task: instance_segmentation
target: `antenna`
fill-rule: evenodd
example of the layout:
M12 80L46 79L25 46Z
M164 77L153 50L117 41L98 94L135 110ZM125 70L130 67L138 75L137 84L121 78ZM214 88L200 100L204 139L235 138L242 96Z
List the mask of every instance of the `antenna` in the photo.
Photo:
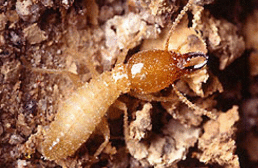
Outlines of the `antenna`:
M179 23L185 14L192 5L194 0L189 0L188 2L181 11L180 14L178 14L177 18L175 20L172 25L168 35L168 38L165 44L165 49L167 52L168 48L169 42L171 36L175 29L175 28Z

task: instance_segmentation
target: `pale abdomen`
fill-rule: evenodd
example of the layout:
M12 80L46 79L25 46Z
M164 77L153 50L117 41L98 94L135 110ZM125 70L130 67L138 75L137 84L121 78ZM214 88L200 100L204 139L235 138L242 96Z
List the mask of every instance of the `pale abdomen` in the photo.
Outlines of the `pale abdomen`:
M83 86L79 88L75 92L71 94L70 98L63 102L58 111L55 121L52 122L44 137L44 140L41 145L42 152L44 156L48 159L53 160L61 159L71 155L87 140L101 120L104 115L111 104L118 98L121 93L128 92L129 88L126 71L124 70L124 66L114 68L113 72L106 72L102 74L97 78L91 81Z

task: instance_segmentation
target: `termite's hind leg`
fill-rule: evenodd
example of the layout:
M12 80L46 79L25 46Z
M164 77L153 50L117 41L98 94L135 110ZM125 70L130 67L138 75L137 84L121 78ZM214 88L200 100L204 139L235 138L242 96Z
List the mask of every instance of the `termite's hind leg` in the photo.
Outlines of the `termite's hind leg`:
M84 53L88 53L88 55L85 59L79 60L77 61L81 61L85 62L85 64L90 72L92 78L95 78L101 74L96 70L96 68L94 66L93 61L91 59L94 54L95 53L93 53L90 51L78 52L77 50L73 51L74 50L68 50L66 54L69 55L73 56L75 58L83 58L85 57Z
M42 73L54 74L58 74L69 77L69 78L73 83L76 87L79 87L83 85L83 84L78 75L66 70L62 70L48 69L32 68L31 69L32 71Z
M95 159L103 150L107 145L109 141L110 137L110 130L108 124L107 119L104 117L100 123L97 128L98 129L100 130L104 137L104 141L99 147L94 154Z
M73 83L75 86L79 87L83 85L83 84L78 75L67 70L63 70L49 69L36 68L31 66L24 57L20 57L21 61L25 68L30 70L34 72L41 73L54 74L61 75L69 77L69 78Z

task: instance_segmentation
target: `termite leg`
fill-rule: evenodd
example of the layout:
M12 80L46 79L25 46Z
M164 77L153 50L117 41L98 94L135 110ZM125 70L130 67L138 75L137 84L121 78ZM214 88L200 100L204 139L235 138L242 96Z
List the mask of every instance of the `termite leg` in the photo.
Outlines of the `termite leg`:
M116 64L119 64L123 63L128 52L128 50L132 48L133 47L133 43L139 40L144 33L145 33L146 29L147 28L143 28L142 31L141 29L139 33L138 31L138 33L125 47L122 52L118 55Z
M100 123L97 128L98 129L100 130L104 137L104 141L99 147L94 154L94 157L97 158L97 157L103 150L107 145L109 141L110 137L110 131L107 120L104 116L101 123L100 121Z
M126 145L129 140L130 139L129 134L129 128L128 115L127 108L125 104L123 103L121 104L122 106L121 110L122 108L124 112L124 134Z
M169 97L155 97L154 95L148 94L141 94L134 92L132 92L128 93L134 97L138 98L138 99L150 102L152 101L161 102L172 102L178 100L174 98L176 97L175 96L172 92L171 94L173 94L168 96Z
M69 77L69 78L73 83L75 86L79 87L83 85L83 84L80 79L78 75L66 70L62 70L50 69L45 69L32 67L27 61L24 57L21 57L21 61L27 69L31 69L29 70L40 73L57 74L58 74Z
M108 126L108 123L105 117L101 120L104 121L100 123L98 127L102 133L105 139L105 140L100 146L97 150L94 155L95 158L101 153L108 143L110 138L110 130ZM127 143L129 139L129 131L128 118L128 114L126 104L118 100L117 99L115 103L114 103L116 107L124 112L124 130L125 142Z
M129 139L129 128L128 119L128 115L127 108L125 103L118 100L117 99L115 103L114 103L116 107L124 112L124 132L125 142L127 143Z
M184 103L190 108L194 110L196 110L202 112L202 114L203 114L210 118L214 120L218 117L216 114L210 111L204 110L206 109L201 108L194 104L190 101L177 89L175 85L172 85L173 87L174 92L176 93L180 100Z
M88 59L87 57L86 64L86 65L89 70L92 77L93 78L95 78L101 74L97 71L92 62L89 57Z
M101 74L96 70L96 69L93 64L92 60L91 60L93 53L92 53L88 55L85 61L85 63L90 72L92 78L95 78ZM85 56L82 54L80 54L79 57L83 58ZM75 53L70 53L72 55ZM78 55L76 56L78 57Z
M71 26L68 30L69 38L70 38L72 42L70 47L67 48L70 48L65 50L65 55L70 55L74 57L75 58L85 58L81 60L85 61L85 63L91 74L93 79L99 75L99 73L95 68L93 64L91 59L94 54L92 51L93 50L81 51L78 49L79 43L78 39L80 39L80 35L77 29L78 28ZM87 57L86 58L85 57L85 53L87 53Z
M73 83L75 86L79 87L83 85L83 84L80 79L78 75L66 70L62 70L48 69L32 68L31 69L32 71L42 73L54 74L58 74L69 77L69 78Z
M116 64L120 64L123 63L128 52L129 48L125 47L127 48L123 49L123 51L118 55Z

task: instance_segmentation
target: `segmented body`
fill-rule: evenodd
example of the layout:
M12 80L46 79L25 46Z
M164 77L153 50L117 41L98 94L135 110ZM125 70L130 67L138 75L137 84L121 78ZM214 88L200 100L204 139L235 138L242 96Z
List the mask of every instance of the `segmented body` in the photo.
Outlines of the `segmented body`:
M96 126L100 123L110 105L113 104L120 94L129 92L131 90L141 93L150 93L159 91L174 83L174 81L185 75L206 65L208 58L204 53L196 52L181 54L172 51L168 51L169 38L176 26L188 9L193 4L193 0L189 0L189 1L175 20L170 30L168 39L167 39L164 50L154 50L142 51L135 54L129 59L127 64L122 64L118 65L110 72L105 72L95 79L92 79L90 82L79 88L75 92L71 94L70 98L62 103L57 113L56 119L51 123L49 128L45 134L44 141L41 143L42 153L48 160L56 160L64 158L71 155L87 140L94 130ZM190 104L189 106L196 107L184 99L183 95L178 94L186 104Z
M76 90L60 107L55 120L50 125L49 129L46 130L45 139L42 143L42 152L45 157L50 160L57 160L71 155L87 140L94 130L96 126L100 123L110 105L113 104L120 94L129 92L131 89L143 93L156 92L168 86L181 77L195 69L191 62L191 58L199 58L203 59L201 63L197 65L197 69L202 67L206 64L208 57L202 53L194 53L180 54L163 50L151 50L137 53L130 58L127 64L121 64L117 66L110 72L105 72L95 79L93 79L88 83Z
M118 66L111 72L106 72L102 74L97 78L92 80L88 83L81 87L71 94L70 98L63 102L58 111L55 121L51 123L49 128L46 132L45 139L42 144L42 152L45 157L50 160L56 160L61 158L65 158L73 153L87 140L94 130L96 126L100 123L102 118L105 114L110 105L113 104L120 94L123 93L128 92L129 88L128 81L125 70L124 66Z

